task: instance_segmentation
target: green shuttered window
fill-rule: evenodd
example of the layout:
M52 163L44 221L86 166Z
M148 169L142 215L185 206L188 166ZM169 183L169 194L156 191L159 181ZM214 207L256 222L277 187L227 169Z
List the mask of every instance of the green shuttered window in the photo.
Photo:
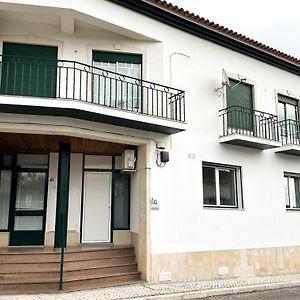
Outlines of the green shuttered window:
M1 86L0 90L1 94L30 96L51 97L56 97L56 90L57 68L56 64L57 54L57 47L24 44L8 43L4 43L3 46L2 69L1 74Z
M227 98L228 118L228 126L232 128L236 128L251 131L253 130L253 96L252 92L253 86L236 80L230 79L230 86L227 86L226 93Z

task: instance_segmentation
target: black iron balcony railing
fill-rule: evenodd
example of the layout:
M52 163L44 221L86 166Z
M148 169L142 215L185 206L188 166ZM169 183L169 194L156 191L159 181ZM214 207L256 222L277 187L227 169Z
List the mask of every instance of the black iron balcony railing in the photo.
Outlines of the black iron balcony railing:
M90 65L74 61L64 60L52 60L37 58L9 56L1 55L1 80L0 93L8 95L16 95L78 100L103 106L137 113L181 122L185 122L185 95L184 91L170 87L106 70Z
M274 141L279 141L278 119L276 115L271 114L255 110L245 108L237 106L233 106L226 108L219 111L219 116L221 124L221 137L226 136L233 134L238 134L256 137Z
M300 122L295 120L289 119L287 119L279 122L280 134L281 140L284 146L285 145L300 145Z

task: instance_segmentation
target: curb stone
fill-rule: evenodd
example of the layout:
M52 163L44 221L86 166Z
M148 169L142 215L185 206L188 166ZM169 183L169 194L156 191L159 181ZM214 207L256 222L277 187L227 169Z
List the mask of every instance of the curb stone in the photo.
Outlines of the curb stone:
M136 300L193 300L206 298L216 296L222 296L238 294L243 293L248 293L265 291L285 288L298 287L300 286L300 281L294 281L292 282L287 282L271 283L254 285L248 286L244 286L219 289L206 290L189 292L169 294L165 295L161 295L149 296L134 298ZM134 299L132 298L126 298L129 299Z

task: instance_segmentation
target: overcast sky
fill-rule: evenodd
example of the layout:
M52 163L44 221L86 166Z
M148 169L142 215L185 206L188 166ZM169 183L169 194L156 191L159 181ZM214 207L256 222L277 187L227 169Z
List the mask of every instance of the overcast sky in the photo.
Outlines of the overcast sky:
M168 0L170 2L221 25L222 25L272 47L295 57L300 58L300 0L253 0L249 1L233 0Z

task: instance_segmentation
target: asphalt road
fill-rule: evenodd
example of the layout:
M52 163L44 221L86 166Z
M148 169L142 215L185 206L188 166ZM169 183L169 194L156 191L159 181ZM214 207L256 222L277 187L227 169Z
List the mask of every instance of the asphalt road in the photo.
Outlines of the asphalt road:
M207 300L259 300L296 300L300 299L300 287L296 287L298 288L288 288L276 290L265 291L261 292L249 293L234 295L211 297L207 298Z

